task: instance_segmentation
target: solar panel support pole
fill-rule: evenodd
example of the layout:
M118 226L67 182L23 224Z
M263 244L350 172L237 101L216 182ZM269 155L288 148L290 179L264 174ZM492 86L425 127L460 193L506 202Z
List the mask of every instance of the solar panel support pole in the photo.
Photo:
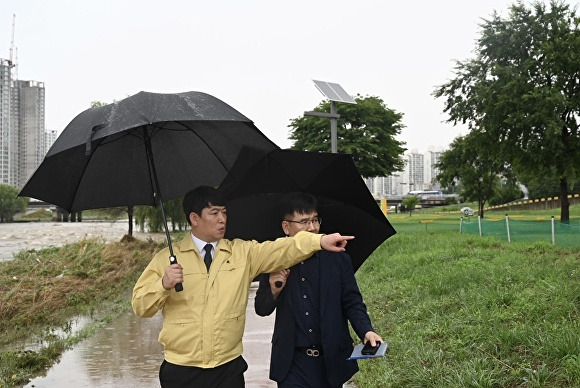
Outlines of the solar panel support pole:
M333 153L337 153L337 118L331 118L331 152ZM336 103L332 100L330 105L331 115L336 115L337 112L336 107Z
M333 118L337 119L341 117L340 116L339 114L332 114L323 112L309 111L305 111L304 114L306 116L312 116L324 118Z
M331 122L331 153L337 153L337 119L341 117L337 112L335 101L331 101L331 113L320 112L310 111L305 111L304 114L306 116L312 116L325 118L329 118Z
M330 107L331 111L330 114L326 113L325 114L318 112L305 112L305 115L307 115L330 118L331 122L331 153L337 153L337 119L341 116L337 115L336 102L340 102L356 104L356 102L339 84L322 81L312 80L317 88L330 102Z

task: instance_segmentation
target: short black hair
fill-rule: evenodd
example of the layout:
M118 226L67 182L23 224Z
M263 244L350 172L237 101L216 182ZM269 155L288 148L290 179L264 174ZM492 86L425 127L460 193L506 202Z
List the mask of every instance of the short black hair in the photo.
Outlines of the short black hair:
M202 210L212 206L225 206L226 202L224 197L218 189L208 186L198 186L198 187L188 192L184 197L182 202L183 208L187 221L191 226L191 222L189 218L190 213L195 213L201 216Z
M281 220L284 220L292 216L295 211L302 214L306 213L310 213L318 210L318 200L312 195L307 193L301 192L291 192L284 195L281 200L280 210L281 214Z

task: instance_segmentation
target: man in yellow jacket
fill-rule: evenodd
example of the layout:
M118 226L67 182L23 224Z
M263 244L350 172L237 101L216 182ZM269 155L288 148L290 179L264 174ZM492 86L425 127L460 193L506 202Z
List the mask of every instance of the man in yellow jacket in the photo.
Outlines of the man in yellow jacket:
M263 242L224 239L227 219L225 201L217 189L206 186L201 186L185 194L183 201L184 212L191 226L191 233L173 246L179 263L168 265L169 249L165 248L155 255L138 280L133 291L132 304L134 312L140 317L151 317L161 310L163 315L163 327L158 338L164 349L164 360L160 368L159 378L162 387L217 387L232 388L245 386L243 374L248 366L242 356L242 341L250 284L258 274L275 272L292 266L322 249L335 252L344 252L347 241L355 237L336 234L325 235L301 232L292 237ZM177 293L174 288L177 283L183 283L183 291Z

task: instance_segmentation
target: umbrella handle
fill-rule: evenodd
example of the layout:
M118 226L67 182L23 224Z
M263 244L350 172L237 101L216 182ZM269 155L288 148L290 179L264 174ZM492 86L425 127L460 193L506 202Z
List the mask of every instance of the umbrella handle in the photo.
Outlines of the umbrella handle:
M176 292L180 292L183 290L183 286L182 283L177 283L175 286L175 290ZM172 255L169 257L170 263L171 264L177 264L177 260L176 256Z

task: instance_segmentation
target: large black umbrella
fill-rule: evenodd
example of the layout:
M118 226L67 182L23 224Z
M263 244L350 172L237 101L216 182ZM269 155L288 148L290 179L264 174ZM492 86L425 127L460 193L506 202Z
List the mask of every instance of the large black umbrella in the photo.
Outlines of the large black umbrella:
M269 240L282 236L281 217L279 210L280 200L284 194L293 191L308 192L319 199L319 215L322 219L321 232L326 233L339 232L344 235L354 235L355 239L348 243L347 250L353 262L355 272L373 251L389 237L396 233L364 183L350 155L284 150L275 150L268 153L246 149L241 152L238 159L220 186L227 199L228 222L226 232L226 238L255 239L259 241Z
M265 151L279 148L257 129L252 121L219 99L201 92L188 92L173 94L162 94L142 92L114 103L86 110L73 119L57 139L38 168L18 195L43 200L72 212L89 209L133 205L157 205L165 201L183 196L187 191L199 185L218 185L232 166L242 146L251 146ZM166 220L163 220L171 254L174 258Z

